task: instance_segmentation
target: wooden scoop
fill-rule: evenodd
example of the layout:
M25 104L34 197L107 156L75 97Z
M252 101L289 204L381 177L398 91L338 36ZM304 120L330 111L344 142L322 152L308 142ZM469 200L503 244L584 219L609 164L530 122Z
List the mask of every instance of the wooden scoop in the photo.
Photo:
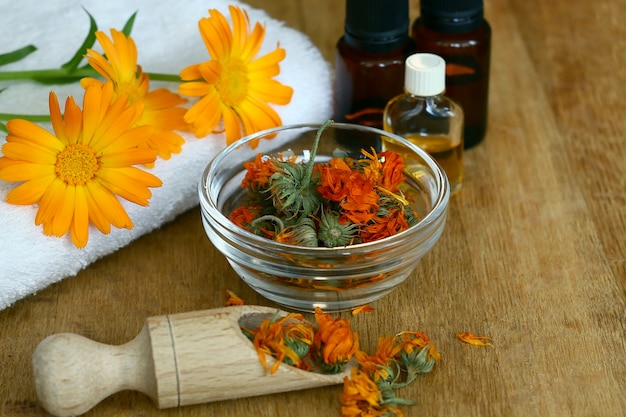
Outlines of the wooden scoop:
M140 334L133 340L123 345L115 346L98 343L75 334L57 334L49 336L40 343L33 354L33 362L36 388L42 407L55 416L75 416L86 412L111 394L124 390L133 390L145 393L161 408L165 408L289 391L342 383L344 377L350 373L350 366L340 374L330 375L304 371L283 363L272 376L261 364L254 346L241 331L240 326L252 329L276 313L276 309L265 307L244 305L148 318ZM267 357L269 368L275 363L274 358ZM288 314L281 311L280 316Z

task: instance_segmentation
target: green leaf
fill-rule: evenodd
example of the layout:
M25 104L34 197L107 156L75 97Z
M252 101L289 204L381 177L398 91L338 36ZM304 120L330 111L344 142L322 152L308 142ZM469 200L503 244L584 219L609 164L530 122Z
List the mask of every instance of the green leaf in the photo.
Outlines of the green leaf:
M22 114L4 113L0 113L0 120L4 120L9 121L15 119L21 119L30 121L35 123L44 122L50 122L51 119L49 115L42 115Z
M91 14L85 9L84 9L89 17L90 21L90 27L89 32L83 43L72 58L67 62L60 67L67 70L70 72L76 69L80 63L82 61L87 49L92 47L94 45L96 38L95 33L98 29L95 20Z
M1 123L0 124L0 131L7 133L9 133L8 129L7 129L5 124Z
M8 53L0 54L0 66L4 65L21 60L38 49L33 45L28 45Z
M138 12L134 12L130 17L125 24L122 31L127 37L129 37L132 30L137 13Z

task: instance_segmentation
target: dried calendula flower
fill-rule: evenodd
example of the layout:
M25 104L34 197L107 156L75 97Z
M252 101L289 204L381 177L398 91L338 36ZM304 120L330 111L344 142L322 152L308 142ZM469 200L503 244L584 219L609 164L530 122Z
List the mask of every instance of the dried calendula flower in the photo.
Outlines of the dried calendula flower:
M313 341L313 329L305 323L301 314L291 313L279 319L279 311L273 317L265 320L255 329L251 329L241 328L245 335L252 341L254 346L257 351L261 363L266 370L269 368L266 360L266 355L270 355L276 359L275 364L269 369L271 374L275 373L282 362L303 369L309 369L309 364L305 362L305 357L308 356L309 348Z
M415 404L413 401L395 397L393 390L389 388L389 384L377 384L365 373L353 367L350 378L345 377L343 391L341 397L341 412L344 417L390 417L392 416L401 417L405 414L396 406L403 405L411 405Z
M460 340L466 343L476 346L480 346L487 347L487 346L494 347L492 343L492 339L487 336L476 336L469 332L456 333L456 337Z
M341 222L339 215L328 210L324 210L321 214L319 225L318 239L327 247L331 247L346 246L353 242L358 231L358 228L356 224L352 223Z
M369 355L362 351L356 352L356 358L361 370L371 377L375 383L381 381L392 383L397 378L399 369L395 362L395 357L403 347L396 343L396 336L387 336L385 337L379 337L377 348L373 355Z
M427 336L423 333L417 332L406 331L399 334L400 344L400 348L396 357L404 370L406 370L406 381L396 386L401 387L410 383L420 374L430 372L434 366L436 362L440 360L441 356Z
M269 179L269 189L271 193L274 205L279 212L285 215L289 218L306 217L312 214L316 214L321 205L320 195L316 191L318 185L318 181L314 176L314 168L317 151L322 133L332 122L332 120L328 120L320 126L316 134L309 159L306 164L301 164L290 161L275 161L276 167L275 172Z
M317 358L320 366L326 373L337 373L341 371L358 350L359 344L357 333L351 330L350 322L339 317L334 319L324 312L318 307L315 308L315 318L319 327L314 340L317 351Z

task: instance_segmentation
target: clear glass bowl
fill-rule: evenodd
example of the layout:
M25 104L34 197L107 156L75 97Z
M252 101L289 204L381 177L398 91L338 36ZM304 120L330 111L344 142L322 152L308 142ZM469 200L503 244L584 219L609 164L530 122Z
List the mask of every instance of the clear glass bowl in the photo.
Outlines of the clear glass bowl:
M288 308L312 312L317 305L327 312L348 310L377 300L389 293L411 275L421 258L436 244L444 227L450 192L447 177L438 164L423 150L401 137L381 130L359 125L334 123L324 131L315 161L326 161L342 152L359 157L361 149L369 150L372 145L378 151L388 149L401 153L405 161L406 188L402 190L414 199L413 205L421 220L415 225L400 233L378 241L335 248L313 247L302 247L280 243L253 234L231 222L227 217L244 195L241 182L245 174L244 162L254 160L258 152L268 155L284 154L289 150L299 157L311 149L315 135L320 126L315 124L283 126L248 136L225 148L208 165L200 179L199 194L203 225L211 242L227 259L234 270L246 283L263 296Z

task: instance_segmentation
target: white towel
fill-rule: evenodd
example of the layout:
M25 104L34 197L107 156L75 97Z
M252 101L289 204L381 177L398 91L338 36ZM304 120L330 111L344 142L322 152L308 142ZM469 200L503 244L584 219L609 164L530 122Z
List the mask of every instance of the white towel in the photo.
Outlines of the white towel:
M286 58L281 63L281 74L275 79L295 89L290 105L274 107L281 117L283 124L310 122L321 123L331 115L332 103L330 65L305 35L268 16L265 12L236 1L212 0L159 1L149 0L116 1L86 0L58 0L47 2L36 0L3 2L0 18L0 53L5 53L32 43L38 50L20 62L0 67L0 71L57 68L71 57L83 41L89 29L89 19L82 6L95 18L99 29L109 34L109 28L121 29L131 13L138 12L131 35L137 44L139 63L145 71L177 74L188 65L208 60L208 55L196 25L201 17L208 17L208 9L218 9L229 19L228 4L246 8L252 23L257 22L265 23L266 35L260 55L274 50L278 42L286 51ZM215 154L226 145L223 135L213 135L199 139L188 133L181 153L173 155L169 161L158 160L152 172L164 182L162 187L153 189L149 207L143 207L121 200L134 224L133 230L114 229L106 236L91 226L88 245L82 250L74 247L69 237L47 237L34 223L37 207L10 205L4 201L7 193L17 184L0 181L0 310L66 277L74 275L94 261L128 244L198 204L197 187L202 171ZM62 105L70 94L81 104L83 91L78 84L46 86L26 81L0 83L0 113L48 114L48 95L51 89L56 92ZM177 85L151 83L151 87L168 86L175 90ZM0 132L0 147L5 141L6 134Z

